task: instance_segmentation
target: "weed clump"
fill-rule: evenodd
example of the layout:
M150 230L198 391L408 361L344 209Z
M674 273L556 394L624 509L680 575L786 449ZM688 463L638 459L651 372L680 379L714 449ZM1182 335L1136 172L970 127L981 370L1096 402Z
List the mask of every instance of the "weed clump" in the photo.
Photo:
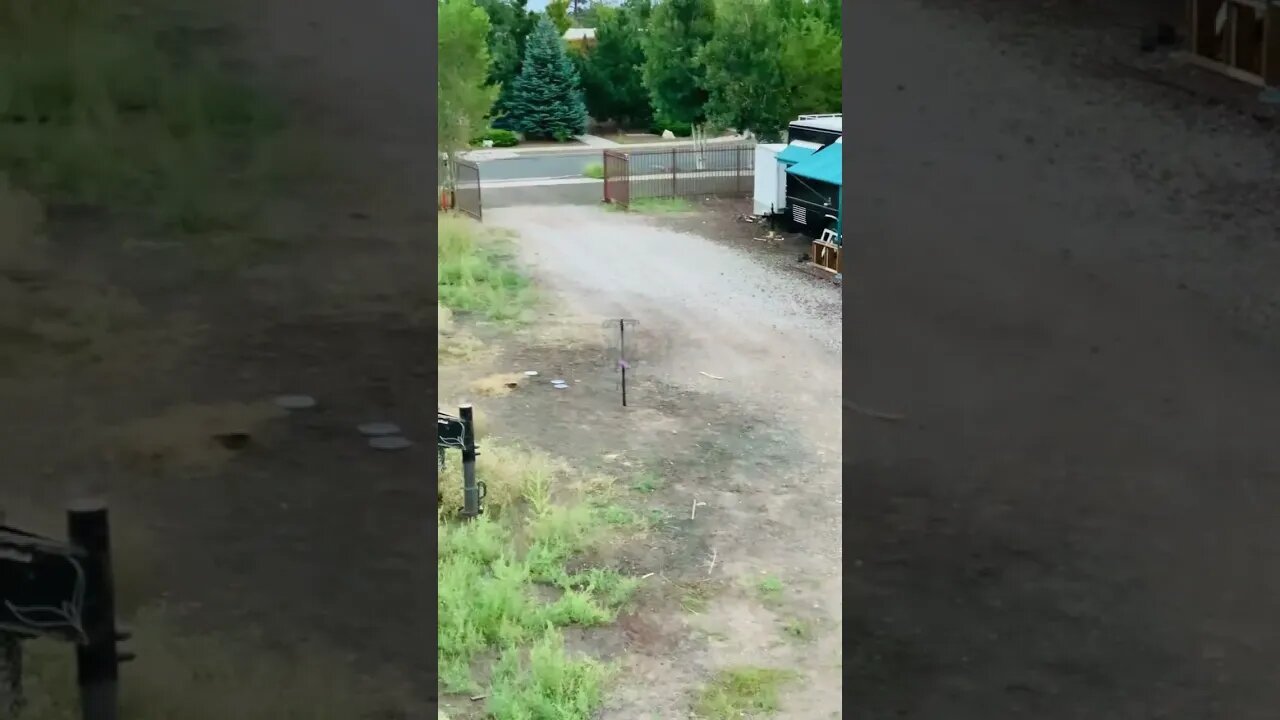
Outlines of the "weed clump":
M438 218L438 297L440 304L456 312L476 313L491 320L512 321L519 320L533 301L533 293L528 280L511 266L510 256L496 235L486 233L478 222L453 214L440 214Z
M796 672L782 669L754 667L735 667L718 672L703 690L694 706L695 716L707 720L736 720L762 713L776 712L780 707L780 690L788 683L796 679Z
M639 586L640 581L603 567L569 568L620 532L582 490L555 494L552 489L571 486L568 468L545 454L497 445L485 449L476 473L488 486L486 514L464 524L452 521L460 504L461 479L455 471L443 481L457 488L442 507L439 527L439 678L445 692L477 692L484 663L491 660L487 691L489 716L500 720L543 717L587 720L599 709L610 667L591 658L578 656L565 649L560 628L598 626L613 622Z
M23 1L0 4L0 166L10 169L16 180L40 195L60 203L97 206L139 213L170 228L195 232L228 228L246 220L255 210L260 188L274 172L269 143L283 127L282 110L232 78L217 59L218 44L165 24L164 12L122 12L118 4L69 0Z

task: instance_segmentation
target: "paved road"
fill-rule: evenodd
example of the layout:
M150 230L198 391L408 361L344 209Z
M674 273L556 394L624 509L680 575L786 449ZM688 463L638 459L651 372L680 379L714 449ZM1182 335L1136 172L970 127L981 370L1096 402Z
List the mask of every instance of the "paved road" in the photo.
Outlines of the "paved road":
M580 177L588 165L602 162L601 152L584 154L579 151L572 154L541 154L505 159L481 160L477 163L481 170L482 181L534 178Z
M483 189L483 205L485 209L531 205L588 205L602 202L602 183L590 183L592 184Z

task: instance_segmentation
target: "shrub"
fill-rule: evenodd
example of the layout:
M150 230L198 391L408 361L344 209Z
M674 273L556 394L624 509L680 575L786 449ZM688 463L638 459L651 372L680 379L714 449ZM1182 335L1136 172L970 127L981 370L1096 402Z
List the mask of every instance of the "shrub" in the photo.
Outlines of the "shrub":
M687 137L692 135L692 125L686 122L670 120L655 120L649 131L656 135L661 135L664 130L670 130L676 137Z
M519 138L516 133L509 130L495 128L491 128L484 133L470 142L474 146L481 146L486 140L491 141L494 147L513 147L519 145Z

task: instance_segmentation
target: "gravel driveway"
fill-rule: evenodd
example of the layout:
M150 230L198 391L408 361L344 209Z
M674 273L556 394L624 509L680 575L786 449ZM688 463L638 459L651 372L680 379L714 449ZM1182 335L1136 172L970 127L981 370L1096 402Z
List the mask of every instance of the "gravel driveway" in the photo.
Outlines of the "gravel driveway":
M840 711L841 533L840 508L840 295L837 288L804 275L788 273L753 255L700 236L666 229L644 218L588 206L507 207L487 213L485 223L518 231L521 254L543 286L559 295L559 320L595 326L605 318L638 319L645 348L644 378L675 389L681 399L668 420L691 429L650 444L647 451L669 459L690 451L698 458L673 478L707 503L695 526L717 550L714 576L739 589L719 594L701 616L717 624L718 642L681 653L667 647L659 664L649 667L633 655L629 677L615 693L616 718L683 716L688 710L684 697L701 676L732 665L777 666L800 671L804 679L789 691L778 718L801 720L832 716ZM762 606L751 590L765 573L783 576L789 593L817 627L826 628L811 647L778 641L779 609ZM629 436L645 432L644 399L623 421ZM691 540L659 567L666 574L681 564L695 543ZM710 433L714 443L704 447L692 439L697 431ZM586 404L558 411L588 417ZM764 436L742 429L741 421L765 430ZM719 458L712 446L729 446L728 458ZM704 466L709 476L696 479L692 466Z

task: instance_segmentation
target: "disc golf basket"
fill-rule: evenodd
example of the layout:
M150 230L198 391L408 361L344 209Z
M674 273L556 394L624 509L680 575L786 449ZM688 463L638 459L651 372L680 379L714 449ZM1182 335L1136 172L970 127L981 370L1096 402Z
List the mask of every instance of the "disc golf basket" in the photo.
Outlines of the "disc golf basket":
M602 325L606 335L610 349L611 361L614 367L614 371L619 373L620 379L619 383L622 407L627 407L627 374L632 366L636 344L633 330L639 324L637 320L626 318L606 320ZM632 334L629 348L628 341L628 332Z
M471 405L464 405L459 407L459 416L455 417L438 410L437 433L438 461L439 469L444 470L446 462L446 451L450 449L459 450L462 456L463 474L463 506L462 515L468 519L478 516L482 511L481 502L485 494L484 483L477 481L475 473L475 464L478 451L475 435L473 409Z

